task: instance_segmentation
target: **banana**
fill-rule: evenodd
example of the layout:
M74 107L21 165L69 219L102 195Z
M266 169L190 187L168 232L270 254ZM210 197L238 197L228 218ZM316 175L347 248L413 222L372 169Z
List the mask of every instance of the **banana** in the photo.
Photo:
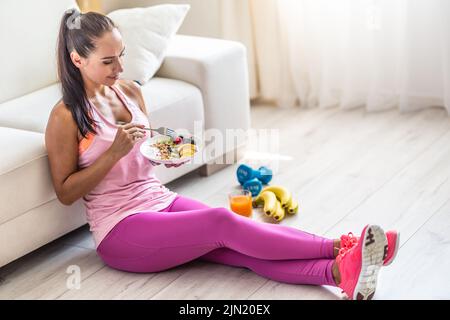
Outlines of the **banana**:
M280 201L282 208L286 207L289 201L291 201L292 195L290 191L286 188L281 186L268 186L263 189L262 192L269 191L273 192L276 196L279 201Z
M276 203L278 202L276 196L273 192L264 192L260 194L256 200L257 201L261 201L261 199L264 203L264 209L263 207L264 213L268 216L273 216L273 214L275 214L277 208Z
M273 216L274 220L277 220L275 221L279 222L285 218L285 211L282 207L280 202L278 201L277 200L277 204L276 208L277 208L276 212Z
M181 158L188 157L192 157L195 153L196 149L195 145L191 144L184 144L178 147L178 151L180 155Z
M258 208L264 205L264 201L261 197L260 195L258 196L254 199L253 198L252 204L253 208Z
M299 204L297 200L293 199L292 200L286 208L286 210L289 214L293 215L297 213L298 211Z

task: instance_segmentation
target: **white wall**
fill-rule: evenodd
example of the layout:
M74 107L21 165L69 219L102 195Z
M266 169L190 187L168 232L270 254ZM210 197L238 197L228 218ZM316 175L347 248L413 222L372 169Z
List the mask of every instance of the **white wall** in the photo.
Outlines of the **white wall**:
M170 1L154 0L103 0L103 12L108 13L119 8L144 7L165 3L182 4L191 4L191 9L182 26L179 31L180 34L184 34L220 38L222 37L221 17L220 6L220 0L174 0Z

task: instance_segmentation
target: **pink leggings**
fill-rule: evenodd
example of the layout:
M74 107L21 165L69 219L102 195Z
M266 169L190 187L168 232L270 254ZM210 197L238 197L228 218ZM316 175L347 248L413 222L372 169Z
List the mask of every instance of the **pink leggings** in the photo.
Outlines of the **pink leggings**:
M178 196L169 207L159 212L141 212L127 217L118 223L103 240L97 249L98 254L105 263L112 268L124 271L137 273L160 272L197 259L237 267L248 268L260 276L280 282L295 284L326 285L337 286L331 273L334 260L334 244L332 240L304 232L292 227L260 222L238 215L225 208L211 208L204 204L186 197Z

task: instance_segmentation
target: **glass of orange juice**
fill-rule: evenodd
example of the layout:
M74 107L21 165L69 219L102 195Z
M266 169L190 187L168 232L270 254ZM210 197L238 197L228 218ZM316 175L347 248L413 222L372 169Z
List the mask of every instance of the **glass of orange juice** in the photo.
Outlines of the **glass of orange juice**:
M252 194L250 191L246 190L242 190L238 191L235 191L230 193L228 197L229 197L229 201L231 210L236 213L243 216L248 217L252 216Z

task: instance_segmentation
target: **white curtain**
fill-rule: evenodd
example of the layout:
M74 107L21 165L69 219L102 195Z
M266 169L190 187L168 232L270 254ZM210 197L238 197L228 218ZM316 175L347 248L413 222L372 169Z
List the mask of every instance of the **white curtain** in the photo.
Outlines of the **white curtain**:
M252 96L273 101L282 107L302 106L323 108L337 106L344 109L363 107L370 111L378 111L397 107L402 111L411 111L435 106L445 107L450 114L450 0L222 0L223 24L224 37L244 42L249 49L250 74L252 85Z

